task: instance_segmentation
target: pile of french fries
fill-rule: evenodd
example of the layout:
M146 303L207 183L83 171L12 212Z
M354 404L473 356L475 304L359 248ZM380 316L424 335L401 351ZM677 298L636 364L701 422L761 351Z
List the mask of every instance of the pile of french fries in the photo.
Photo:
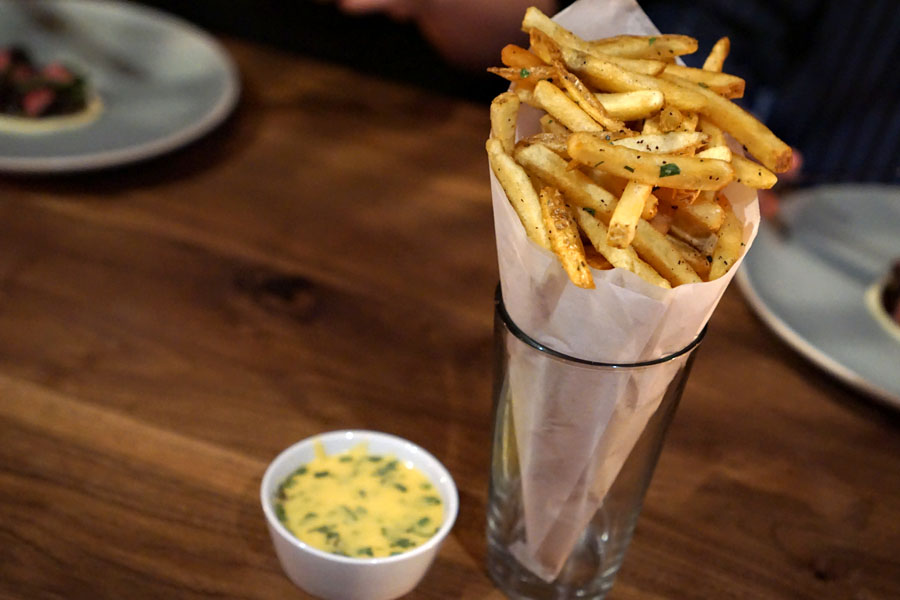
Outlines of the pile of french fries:
M777 173L789 169L792 149L749 113L730 101L743 95L744 80L721 70L731 46L727 37L714 45L701 70L676 64L676 57L697 51L697 40L684 35L620 36L586 42L533 7L526 11L522 29L530 35L530 49L509 45L502 50L502 67L488 70L512 82L511 89L494 99L491 106L491 136L486 145L491 167L532 241L555 253L572 282L582 288L594 288L591 269L625 268L661 288L713 280L725 274L743 253L742 228L722 190L733 181L758 190L773 187ZM543 110L540 133L516 140L518 114L521 103ZM726 134L755 159L733 152Z

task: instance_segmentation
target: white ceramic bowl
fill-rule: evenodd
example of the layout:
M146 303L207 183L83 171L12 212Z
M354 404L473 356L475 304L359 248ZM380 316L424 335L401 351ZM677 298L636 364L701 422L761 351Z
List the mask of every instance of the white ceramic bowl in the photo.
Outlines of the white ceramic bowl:
M284 450L267 468L261 484L261 502L275 550L284 571L293 582L307 592L326 600L390 600L410 592L420 581L435 557L440 546L454 524L458 510L458 493L452 478L444 466L428 452L411 442L389 434L362 430L346 430L321 434L303 440ZM380 558L349 558L324 552L305 544L288 531L276 517L273 502L279 486L293 471L314 459L314 443L320 441L328 455L339 453L365 442L371 454L392 454L402 461L406 461L426 475L439 490L444 503L444 521L438 532L422 545L398 555Z

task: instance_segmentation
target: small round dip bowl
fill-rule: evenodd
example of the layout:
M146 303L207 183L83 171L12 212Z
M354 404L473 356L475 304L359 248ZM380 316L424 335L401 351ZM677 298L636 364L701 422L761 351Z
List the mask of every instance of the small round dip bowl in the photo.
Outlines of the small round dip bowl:
M283 569L292 582L307 592L325 600L390 600L410 592L422 579L455 521L458 510L458 492L450 473L435 457L416 444L389 434L363 430L342 430L316 435L301 441L284 450L268 467L262 480L260 492L261 503L276 553ZM296 469L315 459L315 442L321 443L327 455L337 454L362 444L366 444L368 452L379 455L392 455L422 472L439 491L444 505L443 523L435 534L420 546L394 556L370 558L352 558L329 553L315 548L297 538L279 521L273 504L279 487Z

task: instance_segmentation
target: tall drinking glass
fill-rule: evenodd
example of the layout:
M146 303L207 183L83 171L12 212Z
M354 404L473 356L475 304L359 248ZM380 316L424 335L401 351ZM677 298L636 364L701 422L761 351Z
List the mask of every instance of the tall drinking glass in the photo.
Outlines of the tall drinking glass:
M631 538L668 427L674 415L703 332L687 347L656 360L632 364L609 364L592 362L561 354L524 334L509 317L498 289L495 314L494 428L487 526L487 568L494 582L508 597L536 599L603 598L611 587ZM549 413L523 405L569 388L596 390L596 396L587 400L603 417L596 420L604 431L586 432L584 421L594 417L551 408ZM589 439L590 457L578 481L585 493L563 491L566 505L548 499L565 477L569 447L578 439ZM558 450L560 457L541 464L542 458ZM539 430L540 444L524 429ZM522 394L523 386L539 386Z

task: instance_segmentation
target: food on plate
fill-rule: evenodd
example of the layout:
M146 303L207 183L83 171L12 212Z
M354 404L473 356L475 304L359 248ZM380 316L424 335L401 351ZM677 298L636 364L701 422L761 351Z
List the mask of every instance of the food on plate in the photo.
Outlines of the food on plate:
M491 167L532 241L554 252L574 284L586 288L595 287L590 268L625 268L661 288L710 281L724 276L744 253L743 225L723 189L733 183L756 189L769 189L791 164L791 148L731 99L744 96L744 80L722 70L731 45L727 37L715 43L701 70L677 65L674 58L697 51L697 40L684 35L620 36L599 40L584 40L532 7L527 10L521 27L530 37L530 48L507 45L500 54L503 66L488 70L511 81L510 90L497 97L491 105L491 137L486 144ZM522 103L542 111L540 132L517 137L518 116Z
M896 323L900 324L900 259L894 263L894 264L884 286L881 299L883 307L887 313Z
M327 455L321 445L317 443L315 458L292 473L279 487L274 500L275 513L284 526L300 540L313 547L326 552L361 559L396 555L416 548L432 537L443 523L443 501L436 488L423 473L406 463L390 455L369 454L365 443L335 455Z
M37 65L26 50L16 45L0 50L0 132L21 133L40 133L84 125L96 119L102 110L102 103L99 98L91 89L85 77L59 62L50 63L44 66Z

